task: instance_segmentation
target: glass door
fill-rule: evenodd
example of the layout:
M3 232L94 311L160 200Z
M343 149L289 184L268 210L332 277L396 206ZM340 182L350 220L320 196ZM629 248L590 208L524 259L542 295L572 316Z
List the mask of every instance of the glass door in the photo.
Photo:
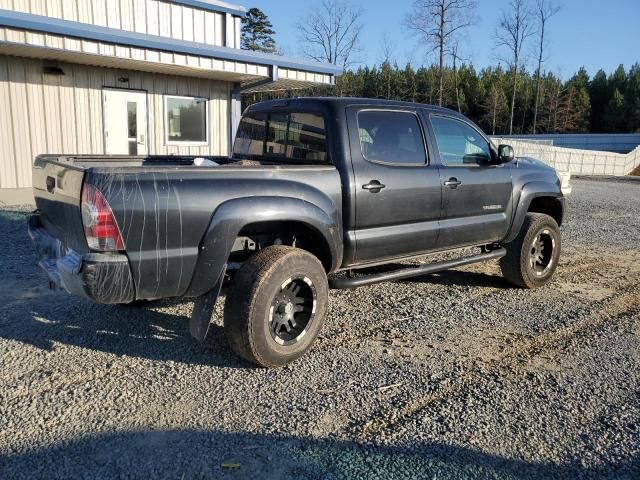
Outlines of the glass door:
M147 131L147 94L143 92L115 89L103 89L104 113L105 149L106 155L148 155Z

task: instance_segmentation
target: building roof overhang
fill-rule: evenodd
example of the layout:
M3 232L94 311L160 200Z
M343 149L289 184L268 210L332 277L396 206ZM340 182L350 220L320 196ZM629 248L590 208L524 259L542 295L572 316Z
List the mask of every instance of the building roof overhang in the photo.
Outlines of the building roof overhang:
M172 0L172 2L189 6L205 10L227 13L237 16L245 16L247 11L245 7L217 0Z
M45 34L123 47L129 47L143 51L169 53L193 58L208 59L217 63L254 66L243 72L232 71L228 69L202 68L190 64L180 65L161 61L164 55L158 55L158 61L152 62L130 58L100 59L100 53L56 48L45 45L27 45L0 39L0 52L68 61L77 61L81 63L163 72L169 70L174 74L179 74L228 80L249 85L259 81L270 80L272 88L284 89L317 83L332 84L334 76L342 73L342 69L334 65L226 47L217 46L128 31L37 15L0 9L0 26L16 30Z

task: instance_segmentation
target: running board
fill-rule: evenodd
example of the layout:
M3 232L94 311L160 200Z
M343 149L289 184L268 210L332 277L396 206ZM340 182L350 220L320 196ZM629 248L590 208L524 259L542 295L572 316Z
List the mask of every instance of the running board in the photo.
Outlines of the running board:
M333 289L346 289L364 286L382 282L399 280L438 272L458 267L492 260L501 258L505 256L507 252L503 247L489 252L480 254L474 256L445 261L378 274L374 274L350 278L349 277L329 279L329 286Z

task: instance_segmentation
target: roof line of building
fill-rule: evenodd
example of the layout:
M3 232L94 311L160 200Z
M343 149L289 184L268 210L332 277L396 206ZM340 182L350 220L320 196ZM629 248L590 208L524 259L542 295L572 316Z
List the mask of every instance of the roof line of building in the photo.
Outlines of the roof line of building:
M31 14L0 9L0 26L72 37L82 39L176 53L214 58L222 60L242 62L330 75L339 75L343 70L335 65L287 58L282 56L233 48L217 46L122 30L66 20Z
M174 3L180 4L206 10L227 13L242 17L246 15L247 9L241 6L230 4L222 1L212 0L170 0Z

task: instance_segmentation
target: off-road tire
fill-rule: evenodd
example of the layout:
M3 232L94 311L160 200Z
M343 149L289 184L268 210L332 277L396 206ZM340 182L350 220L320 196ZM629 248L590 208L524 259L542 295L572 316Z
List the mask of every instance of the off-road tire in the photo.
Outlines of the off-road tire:
M303 250L286 246L271 246L262 250L246 261L235 275L229 287L224 312L224 330L232 349L243 358L261 367L277 367L286 365L297 359L307 352L320 331L326 315L328 296L328 284L325 271L320 261L313 255ZM313 312L309 316L308 324L298 339L289 340L297 343L289 345L279 344L282 340L273 332L274 304L284 290L283 284L293 279L297 282L303 281L310 285L309 290L313 295Z
M548 215L537 213L528 213L518 235L514 241L504 246L508 254L500 260L500 268L505 279L514 285L522 288L531 289L541 287L550 281L558 265L561 249L561 237L558 225L554 219ZM533 267L530 259L534 252L533 245L540 234L552 241L552 250L548 262L548 268L541 268L545 265Z

